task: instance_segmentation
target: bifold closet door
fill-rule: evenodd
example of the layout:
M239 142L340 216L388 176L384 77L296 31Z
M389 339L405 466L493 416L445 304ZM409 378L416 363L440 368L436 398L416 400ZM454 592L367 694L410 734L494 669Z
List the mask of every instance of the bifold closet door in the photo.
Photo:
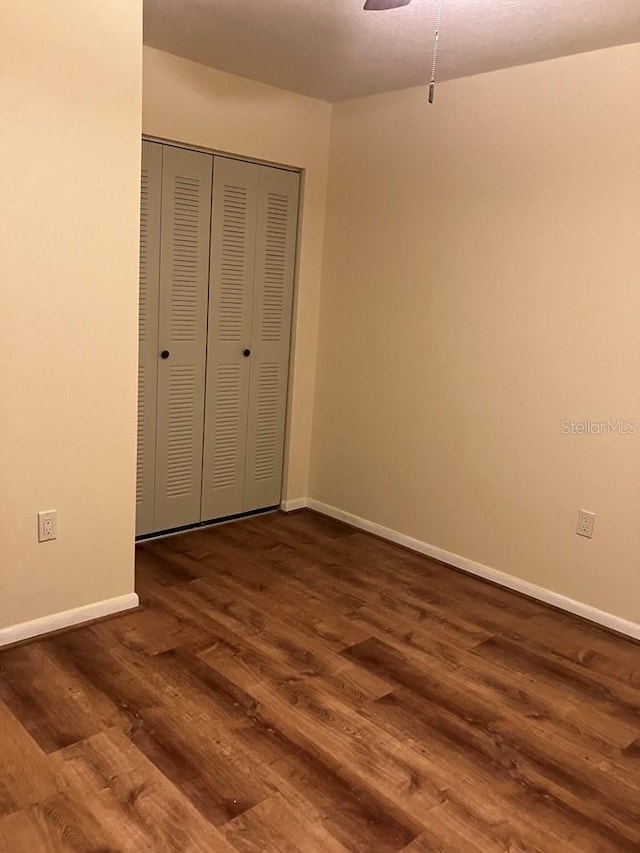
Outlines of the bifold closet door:
M163 149L160 145L144 141L142 148L140 237L138 406L137 475L136 504L136 535L150 533L154 528L155 467L158 348L158 313L160 253L161 194Z
M214 163L207 391L205 424L202 509L203 520L276 505L280 501L296 233L297 229L298 175L288 171L216 157Z
M260 166L256 236L255 272L252 317L252 345L243 512L280 504L281 495L292 307L298 213L299 175L290 171Z
M260 166L226 158L214 157L211 247L207 385L201 518L205 520L243 512L247 422L251 355L245 355L251 348L253 291L258 193Z
M164 146L163 157L160 252L160 275L157 360L158 378L154 529L159 530L195 523L200 520L208 291L212 171L213 155Z

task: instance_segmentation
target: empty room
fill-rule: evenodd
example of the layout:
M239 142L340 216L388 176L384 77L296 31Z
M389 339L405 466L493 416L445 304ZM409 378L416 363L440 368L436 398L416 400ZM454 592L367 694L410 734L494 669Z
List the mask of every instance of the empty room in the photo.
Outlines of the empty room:
M619 853L640 850L640 14L635 0L179 0L34 0L3 4L1 73L2 253L0 472L0 853L498 853Z

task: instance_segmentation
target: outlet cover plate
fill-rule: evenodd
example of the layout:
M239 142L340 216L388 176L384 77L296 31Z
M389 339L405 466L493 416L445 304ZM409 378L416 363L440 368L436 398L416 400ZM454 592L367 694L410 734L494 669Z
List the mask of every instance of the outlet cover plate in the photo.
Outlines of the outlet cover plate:
M592 538L596 516L595 513L584 510L580 510L579 513L577 527L576 531L578 535L588 538Z
M57 512L54 510L38 512L38 541L43 542L57 539Z

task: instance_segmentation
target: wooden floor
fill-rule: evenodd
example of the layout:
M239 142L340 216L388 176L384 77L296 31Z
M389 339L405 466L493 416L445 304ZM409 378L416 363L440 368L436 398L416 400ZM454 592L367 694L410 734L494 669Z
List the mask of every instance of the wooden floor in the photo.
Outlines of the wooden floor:
M141 611L0 653L0 850L15 853L66 851L286 852L483 851L640 851L640 646L312 513L274 514L143 544L137 549Z

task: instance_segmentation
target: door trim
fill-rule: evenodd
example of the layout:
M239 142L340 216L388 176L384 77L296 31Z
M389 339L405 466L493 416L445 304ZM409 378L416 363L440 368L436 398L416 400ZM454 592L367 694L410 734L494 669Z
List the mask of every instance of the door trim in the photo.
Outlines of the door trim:
M302 219L304 206L305 172L304 168L248 156L234 154L227 151L195 145L164 137L142 133L142 141L152 142L173 147L230 159L269 167L299 174L300 179L298 197L291 309L285 416L281 488L280 501L282 501L285 489L291 449L291 427L290 420L292 405L295 352L295 343L297 335L297 320L299 276L301 245ZM199 522L199 525L205 525L213 522ZM270 508L256 511L270 511ZM147 536L158 535L154 533Z

